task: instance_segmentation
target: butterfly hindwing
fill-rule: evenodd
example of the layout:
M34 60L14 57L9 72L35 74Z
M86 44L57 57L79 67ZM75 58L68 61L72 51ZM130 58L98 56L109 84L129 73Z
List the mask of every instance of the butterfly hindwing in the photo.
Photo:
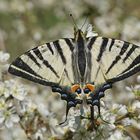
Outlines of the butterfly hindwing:
M124 79L140 71L140 47L136 45L129 43L128 42L115 39L108 38L102 37L96 36L98 37L93 37L89 39L89 42L93 42L87 47L91 50L91 56L92 56L91 60L93 65L92 64L91 71L91 77L92 81L95 81L95 83L103 83L108 81L113 83Z
M49 86L58 84L63 85L71 85L73 82L73 77L72 62L71 57L73 46L72 39L61 39L56 41L48 43L47 43L41 46L39 46L28 51L24 54L19 57L11 64L9 68L9 72L13 74L38 83Z

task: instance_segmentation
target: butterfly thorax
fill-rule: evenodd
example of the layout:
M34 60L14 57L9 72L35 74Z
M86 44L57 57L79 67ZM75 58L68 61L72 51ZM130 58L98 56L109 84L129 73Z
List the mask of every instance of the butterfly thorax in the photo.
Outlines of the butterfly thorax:
M89 82L87 78L89 77L88 74L88 68L89 70L88 64L89 66L88 57L88 50L86 46L86 38L84 34L81 30L78 30L75 34L75 44L72 56L73 66L74 76L75 80L74 78L75 83L79 83L83 85L87 82Z
M75 94L76 94L76 99L83 100L83 99L87 99L90 92L93 92L94 88L94 84L92 83L91 85L90 76L90 64L89 49L87 47L87 43L86 38L83 32L80 29L76 31L75 36L75 44L74 49L72 55L72 60L74 76L74 82L75 82L71 88L71 92Z

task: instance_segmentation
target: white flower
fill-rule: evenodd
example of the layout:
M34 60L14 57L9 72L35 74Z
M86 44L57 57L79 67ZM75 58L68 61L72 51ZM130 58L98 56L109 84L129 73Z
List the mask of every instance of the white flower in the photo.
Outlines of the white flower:
M0 111L5 109L7 106L7 104L6 104L4 99L2 98L0 98Z
M120 105L119 109L118 110L118 114L120 115L124 115L128 112L126 106L124 105Z
M119 106L118 104L114 103L112 107L113 110L117 109Z
M120 140L122 137L122 133L120 131L116 131L107 139L110 140Z
M93 29L92 25L90 23L87 28L87 33L86 37L89 37L98 36L98 32L97 34Z
M19 86L14 86L11 91L11 95L15 98L21 101L24 99L27 93L27 92L22 85L17 85Z
M15 123L18 123L20 119L18 115L16 114L10 114L12 115L8 116L7 117L5 120L5 124L7 128L13 127L14 122Z
M114 123L116 119L116 115L113 114L109 112L107 112L103 114L102 117L103 119L111 124L113 124Z
M10 95L15 98L21 101L22 100L24 99L27 93L27 92L23 86L23 85L17 83L16 81L12 80L8 80L3 83L1 81L0 86L0 95L6 97L4 98L8 98Z
M95 132L91 132L86 130L85 126L82 126L78 129L77 129L73 137L74 140L94 140L94 139L97 135L96 136ZM98 138L100 139L99 136Z
M22 100L24 101L20 102L19 112L23 114L24 113L28 112L29 113L33 113L37 107L35 106L37 105L33 104L30 100Z
M2 51L0 51L0 62L4 63L8 60L10 56L9 53L5 53Z
M8 98L10 94L10 92L8 88L6 87L5 83L0 82L0 96L5 96L3 97Z
M140 85L138 84L132 87L126 87L126 90L131 93L131 96L132 94L134 99L136 97L134 96L139 96L140 94Z
M113 130L117 127L113 124L108 124L109 128L109 130Z
M132 120L129 118L126 118L122 119L122 123L125 127L126 126L132 125Z
M125 115L128 111L127 112L127 107L125 105L119 104L113 104L112 110L116 111L114 112L120 115Z
M1 126L5 125L8 129L9 128L13 126L13 123L18 123L20 119L19 117L15 112L14 108L6 109L5 107L5 110L1 110L0 113L0 126Z
M27 106L27 111L30 112L34 112L34 111L37 107L34 103L30 102L29 102Z
M12 80L8 80L10 81L5 81L5 86L9 91L9 95L10 95L15 98L21 101L24 99L27 93L27 92L23 86L24 85L18 84L16 81ZM7 94L8 96L8 93Z
M136 100L132 105L132 109L135 110L136 109L140 109L140 101Z
M75 132L73 131L76 131L77 128L79 123L80 117L76 116L79 118L77 120L76 117L74 117L70 116L69 119L68 123L68 127L71 131Z
M133 119L130 121L132 121L132 125L138 129L140 129L140 121L137 121Z
M116 130L116 131L112 133L110 137L109 136L108 140L125 140L123 139L127 140L131 140L131 138L127 136L124 136L122 131L118 130Z

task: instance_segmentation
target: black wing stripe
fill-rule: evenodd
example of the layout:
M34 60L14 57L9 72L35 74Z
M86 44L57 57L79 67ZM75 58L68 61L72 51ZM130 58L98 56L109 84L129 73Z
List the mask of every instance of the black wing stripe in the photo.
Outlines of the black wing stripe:
M103 38L102 43L103 44L101 44L99 53L97 59L98 63L100 61L104 51L105 51L108 41L108 38L104 38L103 36L102 40Z
M123 59L123 63L125 63L125 62L131 55L135 50L135 49L139 47L135 45L133 45L131 49L130 47L130 49L126 55L127 56Z
M19 56L12 64L11 66L14 65L15 67L20 68L20 69L28 72L28 73L32 73L31 74L36 76L42 78L41 76L37 74L34 70L29 67L31 66L28 66ZM11 67L10 67L8 71L11 73L16 75L15 69L14 69Z
M38 58L42 61L44 65L50 69L55 75L58 79L59 77L59 76L55 70L49 63L48 61L44 59L39 49L33 49L33 51Z
M40 51L39 52L39 48L35 48L33 49L32 49L34 53L37 57L38 58L41 60L44 60L42 55Z
M63 53L63 51L60 45L58 40L54 42L53 43L59 54L62 60L63 64L66 64L66 59Z
M98 37L95 37L91 38L91 39L87 46L89 49L90 51L92 49L92 45L93 45L97 38Z
M133 72L133 69L132 68L136 65L140 63L140 55L138 55L133 61L121 74L122 74L130 70L131 68L132 70Z
M119 55L123 55L126 51L130 45L130 43L126 42L125 41L122 47Z
M21 68L21 70L19 69L14 68L13 69L12 64L8 71L12 74L13 74L20 77L24 78L37 83L47 86L58 86L58 84L56 83L51 82L47 82L46 80L39 76L40 77L36 76L32 75L32 77L30 73L28 73L30 74L26 73L26 71L24 72Z
M47 60L44 60L43 63L49 68L50 68L51 71L55 74L57 78L60 78L56 71L55 70L49 63Z
M110 52L115 42L115 39L111 39L111 43L109 47L109 50Z
M29 51L26 53L24 54L26 55L39 67L40 67L42 66L38 63L36 58L32 55L30 51Z
M114 67L112 66L116 66L114 65L117 64L120 59L121 61L121 56L125 53L130 44L126 42L125 41L118 56L116 56L116 57L111 64L105 74L106 74Z
M108 69L105 74L109 74L108 73L113 67L121 58L120 56L116 56L115 60L113 60L113 61Z
M46 43L46 44L48 48L52 54L53 56L54 52L50 44L51 43Z
M72 52L74 48L72 42L69 40L71 39L65 38L64 39L66 43L69 47L71 51Z
M137 66L131 70L126 72L126 73L120 75L114 78L110 79L107 80L108 83L112 83L112 84L116 82L120 81L133 75L140 71L140 65Z

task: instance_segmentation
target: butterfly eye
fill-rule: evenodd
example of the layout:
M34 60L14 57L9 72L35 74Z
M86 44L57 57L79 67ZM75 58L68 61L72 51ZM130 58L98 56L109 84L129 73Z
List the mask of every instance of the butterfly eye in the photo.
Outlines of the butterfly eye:
M89 88L85 88L84 91L85 94L88 94L91 90Z
M77 92L77 93L80 92L80 86L78 84L76 84L71 87L71 90L73 94L74 92ZM77 91L78 91L78 92Z
M81 88L79 88L75 91L79 94L81 93Z

